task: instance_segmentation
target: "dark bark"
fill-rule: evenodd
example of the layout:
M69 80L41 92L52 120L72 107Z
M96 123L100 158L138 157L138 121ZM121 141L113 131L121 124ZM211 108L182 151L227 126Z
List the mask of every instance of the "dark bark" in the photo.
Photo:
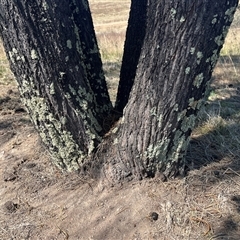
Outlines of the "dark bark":
M39 132L42 139L49 149L54 158L57 165L64 169L77 169L100 141L107 129L103 129L103 121L109 114L112 108L107 89L102 69L102 65L98 49L88 4L86 1L64 0L56 1L47 0L41 1L1 1L1 23L0 27L5 49L10 62L12 70L18 82L23 101L27 108L35 126Z
M122 113L124 108L128 102L129 96L135 77L137 66L141 52L141 48L143 44L145 35L146 21L147 4L147 0L132 0L130 13L129 17L125 43L124 47L124 51L120 73L120 78L115 106L116 112Z
M120 120L118 128L114 129L115 135L113 139L113 147L108 154L108 162L105 171L110 180L120 181L125 178L134 178L153 177L157 172L161 172L167 177L172 177L184 172L184 159L190 136L199 110L203 104L213 69L216 63L228 29L232 21L238 0L229 1L148 1L148 7L146 29L146 33L133 86L131 91L129 100L124 110L122 119Z

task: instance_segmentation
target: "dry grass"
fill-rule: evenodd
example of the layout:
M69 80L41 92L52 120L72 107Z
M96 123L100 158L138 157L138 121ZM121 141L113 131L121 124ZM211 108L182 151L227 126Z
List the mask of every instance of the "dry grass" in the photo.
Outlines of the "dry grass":
M10 84L14 82L14 78L12 72L10 70L8 60L6 58L5 52L0 38L0 84Z
M94 23L94 27L96 32L101 54L104 62L120 62L122 57L124 41L129 11L130 0L115 1L117 0L109 1L105 0L97 1L93 0L89 2L93 18ZM111 9L111 11L108 10Z
M90 6L93 17L94 24L96 32L99 33L107 33L113 31L117 32L121 32L121 31L125 32L127 19L128 19L129 8L130 4L130 0L123 0L119 1L115 0L110 1L106 0L90 0Z
M235 27L235 28L233 27L229 30L225 43L221 52L221 55L224 56L234 55L234 56L238 55L239 57L240 53L240 40L239 42L240 36L240 24L239 22L239 26ZM238 11L237 14L239 14ZM232 25L233 26L237 24Z
M119 74L121 63L123 51L125 36L130 5L130 0L123 0L119 1L115 0L110 1L106 0L90 0L90 6L92 14L99 47L101 55L103 62L103 66L108 86L109 94L112 102L114 103L117 92L118 83L119 79Z
M240 10L238 9L236 13L236 17L227 37L223 48L221 52L221 56L214 70L210 93L205 110L200 115L198 124L193 132L193 138L196 137L202 139L205 144L205 153L210 149L208 145L214 145L216 154L221 158L220 156L227 156L231 158L240 160L239 158L240 150L240 124L239 126L240 118L240 44L239 40L240 32L240 21L239 23ZM205 154L204 157L212 159L211 154Z

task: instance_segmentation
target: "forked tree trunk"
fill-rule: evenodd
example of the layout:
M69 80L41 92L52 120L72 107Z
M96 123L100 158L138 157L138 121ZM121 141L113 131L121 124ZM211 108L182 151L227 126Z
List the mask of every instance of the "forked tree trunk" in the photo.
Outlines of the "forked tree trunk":
M233 18L238 0L226 1L153 1L149 0L147 6L147 13L146 32L139 61L136 70L136 75L129 99L118 126L113 130L114 134L112 138L113 147L109 149L106 160L105 175L112 181L121 181L125 178L136 178L153 177L159 172L164 174L167 178L183 173L185 164L184 159L189 140L198 112L201 107L208 92L207 90L213 69L216 63L226 35ZM134 37L129 34L129 38ZM129 49L129 46L124 46Z
M116 107L123 111L123 116L110 131L104 127L112 108L107 91L88 5L85 0L75 1L76 0L63 1L43 0L40 5L37 1L12 1L0 0L0 28L5 48L18 83L23 100L40 135L50 151L59 167L67 170L78 169L96 153L102 164L103 173L112 182L135 178L152 177L159 171L169 178L184 171L184 158L189 139L196 117L205 97L212 71L216 63L228 29L232 21L238 0L205 1L157 1L149 0L145 2L132 1L132 8L130 16L120 83L120 89L126 83L128 89L126 94L119 93ZM132 63L128 79L126 63ZM143 26L143 31L138 32L140 22ZM133 14L138 9L143 15ZM129 60L131 53L132 48L134 59Z

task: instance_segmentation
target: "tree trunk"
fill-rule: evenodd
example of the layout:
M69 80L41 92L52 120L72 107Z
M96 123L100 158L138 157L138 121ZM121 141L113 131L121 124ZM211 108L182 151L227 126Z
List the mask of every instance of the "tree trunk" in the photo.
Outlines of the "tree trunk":
M6 1L0 0L1 18L1 33L8 58L11 64L11 68L17 79L22 99L43 141L50 151L56 164L61 168L70 170L79 168L101 140L101 138L108 129L103 129L103 122L112 109L102 69L102 63L100 57L89 9L88 2L71 0L67 1L60 0L56 2L51 0L37 1L32 0L26 1Z
M49 149L59 167L70 171L82 167L91 155L103 164L102 169L106 177L112 182L155 176L159 171L167 177L172 177L184 172L184 157L192 129L199 110L203 104L213 69L215 65L239 0L205 1L155 1L151 0L140 2L133 0L130 15L117 104L116 108L123 112L123 116L108 133L104 124L112 110L104 78L88 5L85 0L77 1L73 0L62 1L43 0L40 5L34 1L12 1L0 0L0 29L6 51L13 71L17 79L23 100L42 139ZM131 48L134 58L130 59ZM135 10L142 14L134 14ZM126 85L126 90L122 91Z
M207 90L213 69L216 63L226 35L234 14L238 1L230 1L148 1L146 32L133 86L131 91L129 100L123 112L123 117L119 122L119 126L114 129L116 133L112 139L114 147L109 150L106 161L105 174L111 181L121 181L125 178L136 178L153 177L159 172L168 178L173 177L184 172L185 163L184 159L192 130L194 126L198 111L201 107L208 92Z

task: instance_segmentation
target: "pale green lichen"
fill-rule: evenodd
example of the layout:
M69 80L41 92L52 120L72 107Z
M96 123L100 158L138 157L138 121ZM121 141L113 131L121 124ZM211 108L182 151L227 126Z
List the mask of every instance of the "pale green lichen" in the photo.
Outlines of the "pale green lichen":
M213 18L212 22L211 22L213 25L217 23L217 18Z
M71 92L75 97L77 94L76 90L69 84L70 85L68 85Z
M163 114L160 114L157 118L158 124L158 128L161 128L163 123Z
M185 74L188 75L190 72L191 68L189 67L188 66L185 70Z
M65 59L66 62L70 61L69 60L69 56L66 56Z
M157 110L156 106L155 108L154 106L151 110L150 108L150 115L156 117L158 124L158 128L161 128L162 127L163 119L163 114L158 115Z
M38 59L38 57L37 53L35 49L32 49L31 52L31 59L34 60Z
M169 169L171 169L171 163L174 162L176 162L183 158L187 149L189 143L189 139L187 137L187 140L185 134L181 135L183 136L177 136L174 139L175 144L173 149L172 149L170 154L172 161L172 162L169 162L170 166L169 165Z
M230 27L231 26L224 26L222 34L223 34L224 40L227 35L228 31Z
M192 47L190 49L190 53L192 56L195 52L195 49L196 48Z
M84 100L86 99L81 99L79 102L80 105L83 111L84 109L85 113L88 109L88 101Z
M174 109L172 110L177 112L178 110L179 105L177 104L175 104L173 108Z
M91 109L88 108L86 112L87 115L90 120L89 126L94 133L97 131L98 132L102 131L102 128L94 116ZM94 138L96 138L95 133L94 137L95 136Z
M18 52L16 48L13 48L12 51L14 54L17 54Z
M178 122L182 120L184 118L185 118L187 111L187 109L184 109L184 110L178 113L177 120Z
M46 1L43 1L42 4L43 9L46 11L47 11L49 7Z
M170 142L170 139L164 138L163 140L158 142L155 144L150 144L146 151L145 151L144 155L146 158L153 159L155 158L156 159L159 161L165 161L167 154L167 149Z
M89 10L89 6L87 1L86 0L82 0L83 8L84 6L85 10ZM76 4L75 0L74 3Z
M30 111L32 119L39 131L39 133L43 142L50 147L50 153L54 159L53 161L58 165L62 167L66 167L66 170L70 171L75 170L79 168L79 163L84 161L85 155L80 149L73 138L71 133L67 131L62 129L62 125L66 125L66 119L63 115L60 120L56 119L49 109L44 98L38 97L36 92L36 96L32 95L29 99L23 97L23 102ZM21 94L28 92L29 88L31 84L30 78L28 82L26 79L20 87ZM38 125L39 121L45 123L42 125Z
M52 82L49 87L49 93L52 95L56 94L55 93L54 83Z
M66 96L64 97L70 100L72 98L70 94L71 93L65 92L64 96Z
M12 48L12 51L9 51L8 54L11 61L13 63L15 62L15 58L17 60L21 60L21 57L17 55L18 53L17 49L16 48Z
M61 125L66 125L67 123L67 118L64 116L63 115L60 119L60 122L63 124Z
M197 53L197 64L199 65L201 61L201 60L203 57L203 53L199 51Z
M192 105L195 101L195 99L193 97L189 99L188 104L189 106L193 106Z
M93 49L90 49L90 54L95 54L99 52L99 50L94 40L92 40L94 43Z
M172 18L173 19L174 19L177 12L176 9L172 8L171 7L170 14Z
M214 38L215 43L219 46L222 46L224 42L224 38L223 34L220 35Z
M14 55L12 51L10 51L9 50L8 55L12 63L14 63L15 62L14 57Z
M89 137L88 142L88 155L92 155L90 154L94 151L95 147L95 144L94 144L96 140L101 141L101 138L93 133L94 132L90 131L91 130L87 128L85 131L88 137ZM85 124L87 127L86 121Z
M194 110L197 109L198 109L199 103L199 101L202 101L200 100L195 100L193 97L189 99L189 102L188 107L189 105L188 109L190 109L190 108Z
M79 86L78 90L77 92L81 99L85 99L89 102L93 102L94 101L94 97L90 92L86 91L86 89Z
M70 49L72 49L72 44L71 40L67 40L67 47Z
M67 73L63 72L59 72L60 78L60 79L64 78L62 77Z
M156 106L154 106L154 107L150 109L150 115L153 116L157 116Z
M183 118L181 126L181 131L186 132L190 129L192 129L193 128L195 124L196 116L193 114L190 115L190 116Z
M236 6L229 8L225 13L225 15L228 19L229 22L232 22L234 17L235 9L236 11Z
M184 16L181 16L180 21L180 22L184 22L186 20Z
M204 73L201 73L197 75L194 80L193 85L198 88L200 87L204 79L203 74Z
M210 61L213 68L217 62L219 56L218 53L218 49L215 49L213 52L212 57L211 55L210 59L207 59L206 62Z

